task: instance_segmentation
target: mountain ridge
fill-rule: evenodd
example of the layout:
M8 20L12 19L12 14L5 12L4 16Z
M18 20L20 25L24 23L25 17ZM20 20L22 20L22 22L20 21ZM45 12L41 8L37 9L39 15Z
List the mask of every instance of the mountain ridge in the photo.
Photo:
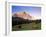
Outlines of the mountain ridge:
M39 17L34 17L34 16L27 14L29 13L23 12L17 12L19 13L15 13L11 16L15 17L19 17L24 19L33 20L37 20L38 18Z

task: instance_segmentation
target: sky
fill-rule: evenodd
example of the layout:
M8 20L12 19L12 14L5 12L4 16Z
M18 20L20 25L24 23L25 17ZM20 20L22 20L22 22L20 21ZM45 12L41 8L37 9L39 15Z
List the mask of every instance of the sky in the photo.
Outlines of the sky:
M12 13L23 12L24 12L24 11L29 13L29 15L36 16L40 17L41 15L41 7L37 7L31 6L12 6Z

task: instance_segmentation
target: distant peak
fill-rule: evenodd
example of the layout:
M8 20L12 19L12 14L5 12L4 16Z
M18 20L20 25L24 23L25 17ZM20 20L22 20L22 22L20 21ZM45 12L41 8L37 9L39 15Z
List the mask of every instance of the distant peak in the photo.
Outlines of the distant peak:
M13 15L14 17L18 17L26 19L31 19L33 17L31 16L26 12L25 11L23 12L18 12Z
M26 12L22 12L25 14L26 14Z

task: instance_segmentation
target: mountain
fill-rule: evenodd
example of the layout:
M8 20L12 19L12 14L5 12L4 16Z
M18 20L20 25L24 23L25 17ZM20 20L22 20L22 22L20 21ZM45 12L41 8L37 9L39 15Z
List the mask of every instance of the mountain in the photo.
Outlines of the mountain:
M22 12L14 14L15 17L20 17L21 18L30 20L32 17L33 16L31 16L25 12Z
M24 19L33 20L39 20L41 18L34 16L27 14L29 13L23 12L18 12L11 15L14 17L19 17Z
M17 25L28 23L37 22L38 23L42 21L39 19L35 19L32 15L31 17L28 13L24 12L19 12L21 13L16 13L12 14L12 26Z

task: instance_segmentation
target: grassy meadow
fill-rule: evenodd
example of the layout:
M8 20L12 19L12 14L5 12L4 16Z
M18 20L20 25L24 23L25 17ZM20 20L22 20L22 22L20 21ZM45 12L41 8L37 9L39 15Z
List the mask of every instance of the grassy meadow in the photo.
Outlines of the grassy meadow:
M17 31L28 30L40 30L41 28L41 23L37 23L31 22L33 23L23 24L19 25L15 25L12 27L12 31ZM21 26L20 28L18 27Z

